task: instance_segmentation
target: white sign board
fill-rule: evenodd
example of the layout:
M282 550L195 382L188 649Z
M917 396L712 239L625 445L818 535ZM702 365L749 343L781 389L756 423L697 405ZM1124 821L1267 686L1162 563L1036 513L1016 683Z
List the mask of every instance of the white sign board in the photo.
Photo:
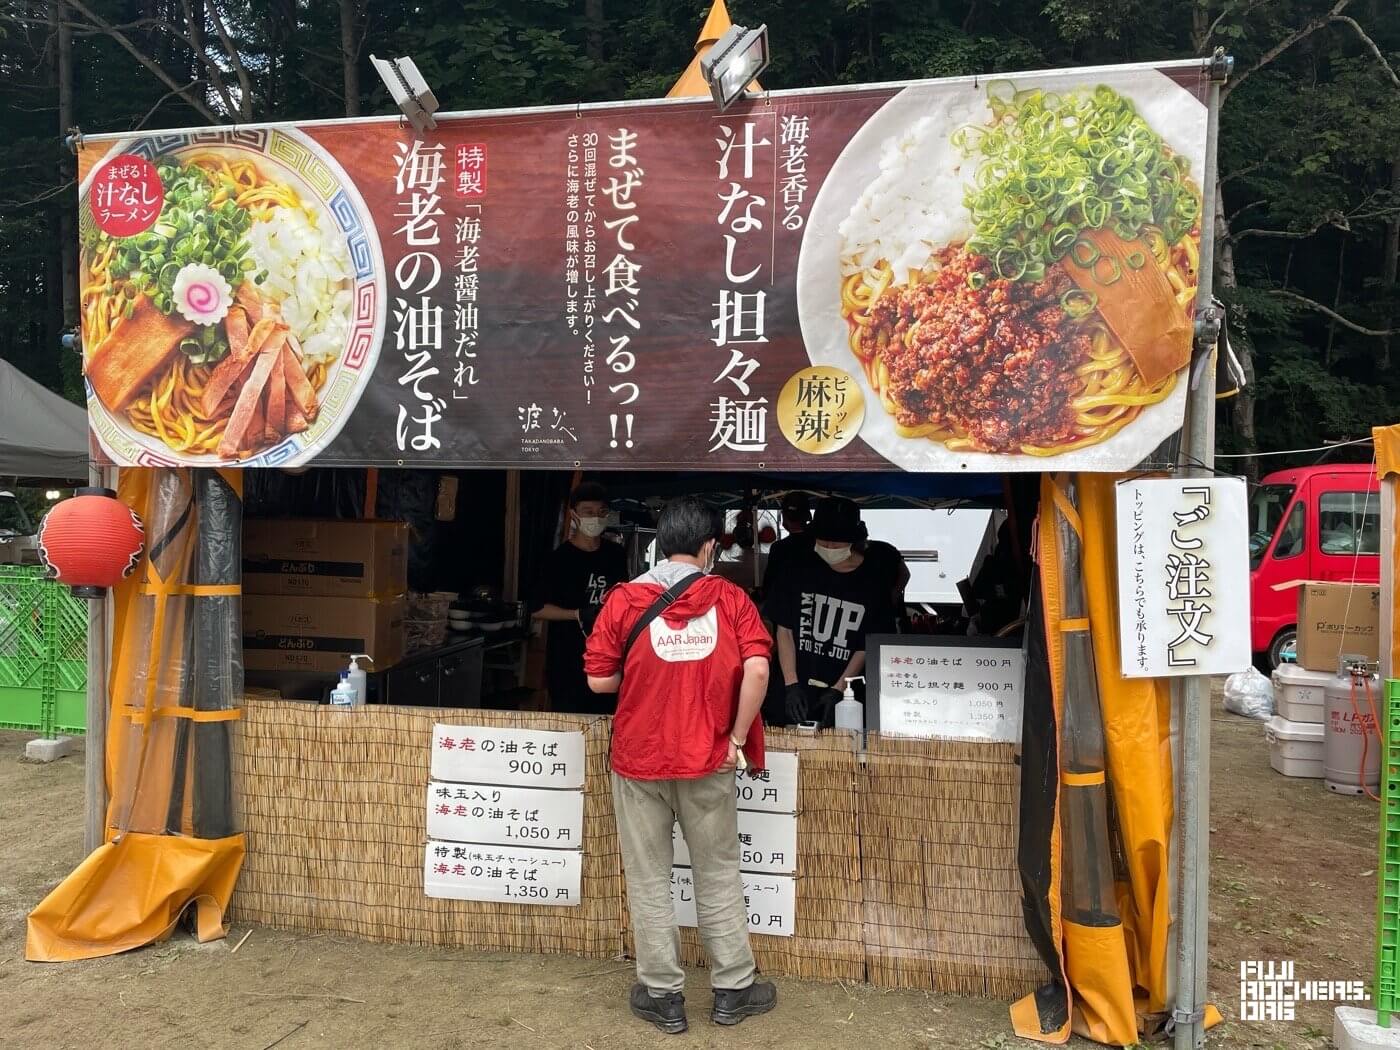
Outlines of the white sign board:
M876 714L880 733L938 739L957 739L1017 743L1021 740L1025 662L1023 650L1015 646L960 644L912 644L880 642L878 649Z
M462 725L435 724L429 773L434 780L550 788L583 788L585 775L585 748L583 732L555 732Z
M737 803L740 809L779 813L793 813L797 811L798 769L798 753L767 751L766 756L766 768L755 777L746 771L736 771Z
M427 833L429 838L462 842L525 845L574 849L582 846L583 792L497 786L470 785L430 782L427 791Z
M787 937L793 935L795 923L795 880L789 876L744 873L743 877L750 933ZM671 885L677 925L685 927L697 928L694 884L691 869L673 867Z
M1148 478L1119 482L1116 492L1117 560L1120 655L1124 678L1227 674L1247 669L1251 664L1247 495L1244 480L1233 478Z
M796 871L797 851L797 819L795 814L781 814L745 811L738 812L738 823L740 843L740 867L744 872L792 873ZM687 867L691 865L690 853L679 825L675 823L673 830L674 864Z
M425 847L424 881L426 896L514 904L577 906L580 902L582 855L580 851L465 844L430 840Z

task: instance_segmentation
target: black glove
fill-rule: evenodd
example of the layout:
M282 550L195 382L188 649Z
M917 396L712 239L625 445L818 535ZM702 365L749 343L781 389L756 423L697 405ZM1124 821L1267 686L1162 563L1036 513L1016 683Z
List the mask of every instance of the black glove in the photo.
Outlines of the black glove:
M807 720L809 709L809 701L806 689L801 683L794 683L787 686L785 692L785 706L787 715L791 723L796 724Z
M821 728L830 728L834 726L835 707L842 699L844 693L834 688L828 687L821 690L816 699L816 716Z

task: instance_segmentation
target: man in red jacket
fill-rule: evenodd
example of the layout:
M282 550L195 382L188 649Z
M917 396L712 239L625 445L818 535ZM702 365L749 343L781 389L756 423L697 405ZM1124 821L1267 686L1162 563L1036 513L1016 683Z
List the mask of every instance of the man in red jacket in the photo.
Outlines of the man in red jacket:
M772 983L758 981L750 944L737 823L736 766L764 767L762 724L756 719L766 691L772 642L755 607L741 587L708 573L714 561L721 522L717 513L696 498L681 498L665 506L658 522L657 545L665 561L633 582L612 589L588 640L584 663L589 685L596 692L620 692L613 724L612 777L618 828L636 948L638 981L629 995L632 1014L671 1034L687 1030L678 936L672 899L673 825L679 823L691 855L699 930L712 962L713 1021L729 1026L775 1007L777 995Z

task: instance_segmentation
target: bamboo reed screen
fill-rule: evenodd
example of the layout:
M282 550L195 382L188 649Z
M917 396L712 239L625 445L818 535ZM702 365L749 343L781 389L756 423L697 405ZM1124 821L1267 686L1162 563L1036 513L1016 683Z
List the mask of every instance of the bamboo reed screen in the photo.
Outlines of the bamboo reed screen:
M608 775L609 721L533 712L453 711L369 706L346 712L323 706L249 700L235 741L235 767L248 853L232 907L237 921L390 941L609 958L631 947ZM769 748L799 751L797 912L794 937L754 936L755 954L764 973L820 980L847 980L1009 1000L1032 990L1048 976L1024 931L1015 859L1018 770L1010 746L873 738L865 764L857 761L845 737L770 731ZM422 893L425 798L432 724L439 722L553 730L588 728L582 904L576 908L501 905L428 898ZM683 959L702 966L705 957L695 930L684 930Z
M367 706L346 711L322 705L251 700L245 703L235 742L235 772L248 851L231 910L236 920L278 927L345 934L378 941L449 945L478 949L610 958L620 951L622 876L608 774L609 721L553 714ZM426 802L432 727L437 722L566 731L586 729L582 902L578 907L512 906L426 897L423 887Z

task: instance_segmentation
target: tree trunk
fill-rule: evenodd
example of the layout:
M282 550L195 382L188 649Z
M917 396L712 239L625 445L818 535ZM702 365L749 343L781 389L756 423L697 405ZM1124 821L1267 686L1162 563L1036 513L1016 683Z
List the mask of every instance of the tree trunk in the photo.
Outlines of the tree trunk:
M62 332L79 326L79 287L75 209L77 197L76 189L59 194L56 202L59 267L58 315ZM50 16L55 32L55 76L58 108L57 137L61 144L75 125L73 44L66 6L61 0L50 0ZM74 393L80 388L81 358L62 352L55 344L52 351L59 356L59 373L65 393ZM76 160L66 146L59 147L56 175L60 185L76 178Z
M1395 213L1387 220L1381 286L1386 305L1384 321L1381 327L1388 330L1392 328L1395 317L1394 302L1397 279L1397 265L1400 261L1400 213ZM1400 201L1400 158L1396 158L1391 164L1391 178L1392 206ZM1387 370L1391 367L1391 336L1385 336L1382 340L1381 368Z
M357 36L358 11L358 0L340 0L340 40L343 69L343 80L345 111L347 117L360 116L360 91Z
M1240 362L1246 379L1246 385L1233 400L1233 410L1235 429L1241 441L1242 451L1251 457L1243 461L1246 474L1252 479L1258 479L1258 463L1254 455L1258 450L1255 410L1256 371L1254 366L1253 349L1245 332L1237 328L1238 338L1231 341L1231 346ZM1221 298L1229 301L1238 287L1228 221L1225 213L1222 189L1217 173L1215 190L1216 284L1222 293Z
M1340 241L1337 265L1337 278L1334 296L1333 310L1340 313L1343 284L1344 263L1347 241L1344 232ZM1329 322L1327 342L1325 347L1323 362L1325 368L1330 368L1333 362L1335 338L1337 325L1334 320Z
M586 48L588 58L597 64L603 62L605 57L605 20L603 0L585 0Z

